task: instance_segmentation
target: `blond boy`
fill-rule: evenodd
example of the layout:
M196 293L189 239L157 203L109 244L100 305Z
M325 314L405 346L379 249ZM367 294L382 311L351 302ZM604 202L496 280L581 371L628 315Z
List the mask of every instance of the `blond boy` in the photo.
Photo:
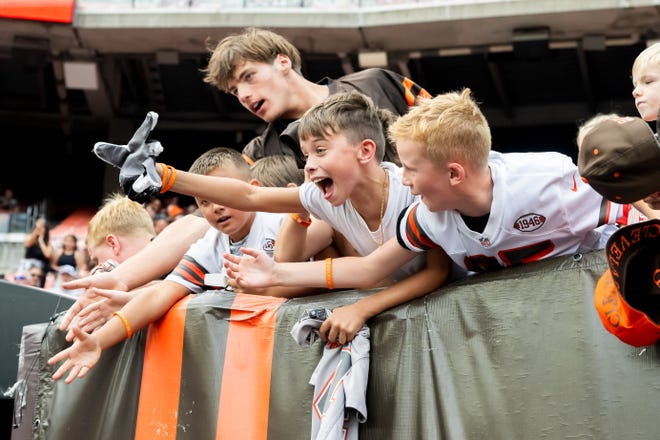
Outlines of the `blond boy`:
M447 93L424 102L396 121L390 128L390 135L397 145L403 168L403 183L422 199L412 203L400 217L396 237L366 257L339 258L330 264L322 262L300 263L276 263L251 250L244 250L245 258L227 258L228 273L240 284L249 287L276 285L354 285L367 273L388 273L408 258L409 252L421 252L438 247L443 249L464 273L488 272L555 256L587 251L597 248L600 240L599 225L615 222L621 207L608 202L580 180L576 167L569 157L555 152L502 154L491 150L491 137L488 123L467 88L459 92Z
M151 217L143 205L131 200L126 196L116 193L106 197L101 207L90 220L85 241L91 258L98 262L92 273L109 272L121 263L144 248L156 235ZM60 324L60 330L66 330L74 319L84 331L92 331L104 323L110 316L130 299L131 294L116 295L111 298L100 297L89 292L85 292L77 300L67 311ZM71 290L71 285L77 284L78 280L73 280L63 284ZM67 335L68 340L72 339L73 335L70 331ZM78 289L89 287L85 285L78 285Z

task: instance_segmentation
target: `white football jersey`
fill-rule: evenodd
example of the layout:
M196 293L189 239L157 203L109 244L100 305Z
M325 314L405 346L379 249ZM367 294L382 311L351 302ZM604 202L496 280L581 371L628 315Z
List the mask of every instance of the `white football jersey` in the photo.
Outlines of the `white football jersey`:
M216 286L207 286L204 281L206 274L224 273L224 253L231 253L229 236L213 228L209 228L206 234L191 246L177 266L165 279L184 285L194 293L201 293L206 290L218 288ZM265 251L272 259L274 250L275 240L283 219L288 214L256 212L255 218L248 234L241 243L242 247L250 248Z
M601 246L599 225L613 224L622 213L621 206L607 201L582 180L570 157L556 152L530 153L507 153L491 152L489 160L493 183L493 197L490 215L483 232L472 231L466 225L460 214L454 210L432 212L420 201L410 206L399 222L397 234L400 245L411 250L421 252L436 246L441 246L457 265L470 272L485 272L560 255L567 255L597 249Z

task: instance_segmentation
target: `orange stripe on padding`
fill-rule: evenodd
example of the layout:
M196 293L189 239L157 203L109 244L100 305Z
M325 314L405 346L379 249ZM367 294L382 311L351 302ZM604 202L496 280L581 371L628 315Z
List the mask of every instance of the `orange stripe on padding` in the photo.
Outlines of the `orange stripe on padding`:
M271 374L277 310L286 299L273 297L242 294L237 294L232 305L221 388L216 439L267 439Z
M178 412L184 332L187 304L192 295L187 295L176 304L158 321L149 326L145 352L136 427L135 440L151 440L161 438L176 438L177 430L177 416Z

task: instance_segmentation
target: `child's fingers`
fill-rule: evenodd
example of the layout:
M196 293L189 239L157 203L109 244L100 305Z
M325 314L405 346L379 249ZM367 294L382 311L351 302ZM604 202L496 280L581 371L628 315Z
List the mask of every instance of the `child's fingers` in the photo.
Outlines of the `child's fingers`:
M62 364L56 371L53 375L52 377L54 380L58 380L68 371L71 366L71 362L68 360Z
M55 364L60 361L68 358L68 354L70 350L70 348L61 351L50 358L49 358L47 362L50 366L51 365ZM62 367L61 365L60 370ZM58 371L59 373L59 368Z
M233 261L229 261L229 259L225 259L224 264L223 264L226 270L227 269L228 271L237 272L239 269L239 265L238 263Z
M71 329L69 329L65 337L65 339L68 343L69 342L73 341L74 337L73 332Z
M65 383L70 384L77 377L83 377L79 375L81 371L81 366L80 366L76 364L71 368L69 373L66 379L65 378Z
M67 329L75 317L83 308L82 304L80 300L76 300L72 306L68 310L65 314L60 324L59 329L63 331Z
M91 283L91 282L88 277L83 277L85 278L82 278L65 282L62 283L62 287L68 290L73 290L82 288L86 289L90 287Z
M258 250L249 248L244 248L244 247L240 249L243 254L246 255L250 256L254 258L257 258L262 252Z
M107 298L111 298L114 293L114 290L107 289L103 289L96 287L91 287L90 290L91 291L95 294L102 297Z
M225 263L230 262L234 265L236 265L240 263L242 257L240 256L227 253L223 255L225 256L224 257ZM225 266L226 268L226 263Z
M97 310L89 313L84 319L80 319L78 324L83 331L90 333L97 328L103 325L106 321L103 313Z

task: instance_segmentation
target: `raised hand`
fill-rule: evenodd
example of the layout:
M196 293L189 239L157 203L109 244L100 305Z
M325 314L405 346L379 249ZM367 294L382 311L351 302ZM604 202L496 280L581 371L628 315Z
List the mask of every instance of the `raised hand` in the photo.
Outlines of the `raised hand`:
M77 289L84 288L85 292L81 295L67 311L60 323L59 328L63 331L68 331L66 338L67 342L73 340L73 334L70 328L72 323L78 323L79 315L85 308L94 303L105 299L106 298L96 293L93 287L125 291L129 288L114 276L111 272L98 272L94 274L75 280L70 281L62 284L65 289ZM83 330L90 332L96 329L92 324L88 323L87 325L81 326Z
M76 339L72 346L59 352L48 360L48 365L53 365L63 360L65 361L56 371L53 375L53 379L57 380L70 370L69 374L65 380L65 383L70 383L77 378L83 378L92 367L97 363L102 351L95 337L81 330L78 326L74 325L72 329L75 339Z
M157 172L155 158L164 150L159 141L148 141L148 137L158 121L158 114L150 111L127 145L120 145L98 141L94 146L93 151L103 161L121 169L119 177L119 183L124 193L133 200L143 203L147 201L153 196L159 194L161 186L161 178Z
M226 269L227 276L235 281L236 285L244 289L253 289L267 287L276 285L274 275L276 264L266 253L255 249L241 248L242 256L233 255L228 253L224 255L224 266Z
M109 290L105 289L91 288L90 293L94 294L100 299L83 308L78 314L78 320L77 325L84 331L90 333L104 325L112 316L112 313L120 309L132 298L132 294L121 290Z

